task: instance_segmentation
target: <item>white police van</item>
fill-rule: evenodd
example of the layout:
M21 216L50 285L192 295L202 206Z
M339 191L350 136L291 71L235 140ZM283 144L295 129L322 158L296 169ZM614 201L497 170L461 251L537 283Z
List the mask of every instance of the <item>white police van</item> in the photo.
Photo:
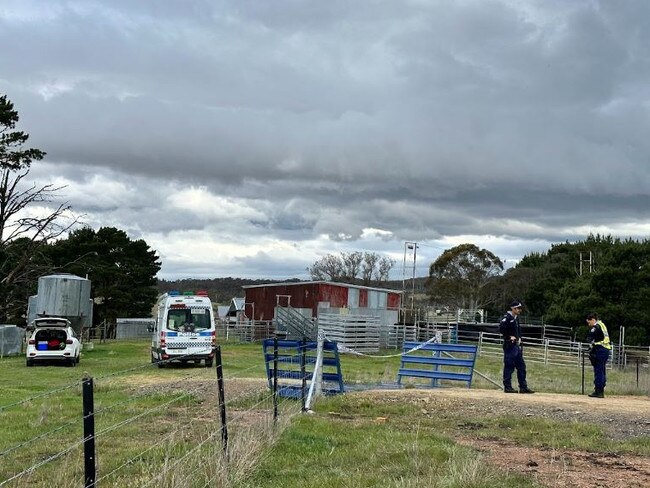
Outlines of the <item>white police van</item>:
M206 291L179 293L174 290L161 296L156 307L156 321L153 331L151 351L151 361L161 367L173 361L200 363L202 359L207 367L211 367L214 359L214 351L216 344L216 333L212 304Z

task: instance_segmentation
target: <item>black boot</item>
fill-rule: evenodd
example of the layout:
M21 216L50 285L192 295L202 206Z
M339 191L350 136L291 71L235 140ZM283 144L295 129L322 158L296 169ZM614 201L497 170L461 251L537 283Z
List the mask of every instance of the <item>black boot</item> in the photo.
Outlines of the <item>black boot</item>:
M517 390L516 390L510 386L511 387L504 387L504 392L507 393L517 393Z
M597 389L587 396L594 398L604 398L604 390L600 389Z

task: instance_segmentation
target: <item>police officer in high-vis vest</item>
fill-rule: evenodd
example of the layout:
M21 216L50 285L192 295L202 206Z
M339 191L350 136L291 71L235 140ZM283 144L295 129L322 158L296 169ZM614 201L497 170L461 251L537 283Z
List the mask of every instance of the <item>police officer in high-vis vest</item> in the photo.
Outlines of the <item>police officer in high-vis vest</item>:
M609 358L612 347L610 341L608 331L604 323L598 319L598 315L592 312L587 315L586 320L589 326L589 331L587 336L587 340L591 345L589 353L589 358L594 370L594 391L588 396L595 398L604 398L604 390L606 383L606 364Z

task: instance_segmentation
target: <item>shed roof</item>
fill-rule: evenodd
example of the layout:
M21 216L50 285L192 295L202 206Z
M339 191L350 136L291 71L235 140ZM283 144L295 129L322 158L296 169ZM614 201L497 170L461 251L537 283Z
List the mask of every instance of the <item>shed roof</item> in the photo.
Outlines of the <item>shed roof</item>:
M317 284L335 285L343 287L370 290L391 293L402 294L403 290L397 290L384 288L372 287L347 283L334 282L328 281L308 281L298 282L292 281L290 282L280 282L242 286L243 289L254 288L259 288L273 286L299 286Z

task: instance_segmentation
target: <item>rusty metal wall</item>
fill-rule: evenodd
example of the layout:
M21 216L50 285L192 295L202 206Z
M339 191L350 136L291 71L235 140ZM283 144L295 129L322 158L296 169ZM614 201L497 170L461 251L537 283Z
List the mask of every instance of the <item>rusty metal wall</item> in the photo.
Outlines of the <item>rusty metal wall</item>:
M368 305L368 290L364 289L360 289L359 292L359 302L358 307L363 308L367 307Z
M329 302L331 308L340 308L348 306L348 287L326 283L321 283L319 289L319 302Z
M350 308L398 309L400 305L400 294L386 291L352 287L344 285L328 283L306 283L298 284L259 286L244 289L246 304L254 303L254 315L253 320L273 320L275 308L278 304L278 296L281 296L279 306L285 306L289 304L295 309L312 309L312 316L317 316L319 303L326 304L331 308ZM246 313L250 312L248 307Z
M274 311L279 299L279 306L285 306L290 305L295 308L310 308L315 316L318 304L318 284L310 283L311 284L283 285L272 285L245 289L246 303L255 303L254 320L270 320L274 318Z
M387 308L390 309L399 309L401 300L401 295L397 293L388 293L387 302Z

